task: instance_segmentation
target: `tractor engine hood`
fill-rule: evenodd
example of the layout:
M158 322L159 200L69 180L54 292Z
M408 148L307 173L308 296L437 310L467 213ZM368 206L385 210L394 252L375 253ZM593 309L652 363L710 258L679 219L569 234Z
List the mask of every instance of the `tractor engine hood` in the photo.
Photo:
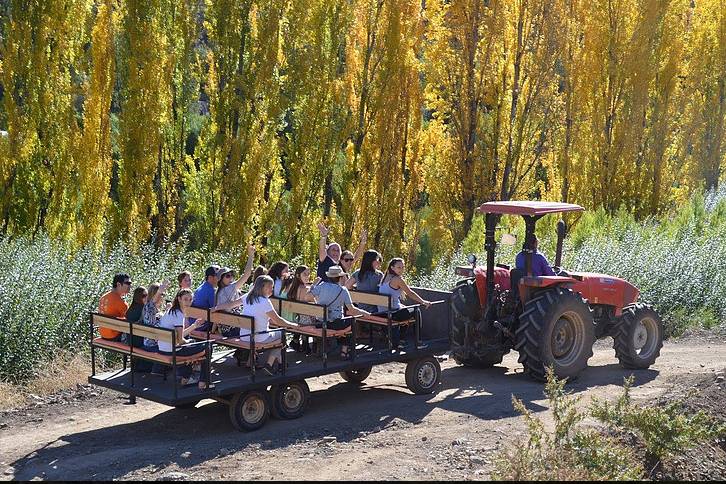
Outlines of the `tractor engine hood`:
M574 272L569 274L578 281L571 286L573 290L580 293L591 305L596 304L614 306L616 316L620 315L623 307L633 303L638 299L639 293L639 289L635 286L621 278L605 274L584 272Z

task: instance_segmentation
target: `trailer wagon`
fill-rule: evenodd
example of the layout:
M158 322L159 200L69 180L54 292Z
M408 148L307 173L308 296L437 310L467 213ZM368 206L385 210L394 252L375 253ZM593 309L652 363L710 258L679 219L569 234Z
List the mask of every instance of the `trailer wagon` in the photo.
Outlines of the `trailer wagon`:
M406 363L405 379L408 388L415 394L427 394L435 392L441 380L440 358L450 349L450 329L452 322L450 292L421 288L414 288L421 296L436 303L427 308L420 307L420 317L401 322L393 321L390 296L350 290L354 303L374 304L390 308L383 317L349 317L351 324L346 330L329 330L327 308L319 305L272 298L277 311L311 316L321 321L320 327L275 327L269 331L281 333L279 346L282 354L281 372L272 376L256 369L254 363L248 368L241 359L234 357L236 350L243 349L253 353L270 349L270 345L255 344L254 332L248 341L205 333L194 333L200 353L194 357L165 356L126 344L97 337L97 329L104 327L128 334L128 342L140 337L167 341L176 349L176 332L91 313L89 320L92 373L88 382L126 394L133 400L138 397L177 408L192 407L204 399L213 399L228 405L231 423L239 430L254 430L264 425L270 415L283 419L301 418L307 406L309 391L306 379L337 373L348 382L361 383L368 377L373 366L394 362ZM204 377L211 387L201 391L197 386L179 386L176 376L179 366L198 363L206 359L211 370ZM233 313L193 308L188 317L201 318L214 323L249 329L255 327L251 318ZM108 351L123 354L123 368L97 374L96 351ZM305 354L288 347L287 336L294 333L319 340L317 353ZM171 367L166 376L132 371L134 359L151 361ZM334 338L347 336L352 343L350 359L342 359L327 354ZM408 344L400 348L393 346L391 336L395 325L408 325Z

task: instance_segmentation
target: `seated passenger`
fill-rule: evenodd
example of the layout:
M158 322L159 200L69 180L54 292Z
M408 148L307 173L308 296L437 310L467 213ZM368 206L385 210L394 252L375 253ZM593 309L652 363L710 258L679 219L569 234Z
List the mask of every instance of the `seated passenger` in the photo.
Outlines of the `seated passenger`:
M218 284L215 301L215 305L212 309L213 311L222 310L229 310L233 312L241 313L237 308L242 304L241 297L241 291L242 287L249 278L252 272L253 261L255 253L255 247L249 243L247 249L248 257L247 262L243 273L240 278L234 281L234 270L229 268L222 268L217 272ZM229 333L233 328L225 327L219 328L213 327L211 332L218 332L227 337Z
M126 316L126 320L132 323L137 323L141 322L143 309L148 295L146 288L142 287L137 287L134 291L132 298L132 302L127 311ZM131 365L132 371L147 373L152 370L152 362L146 360L133 357L131 361ZM144 348L144 338L140 336L134 335L131 342L131 346L135 348Z
M309 283L309 279L311 272L309 266L301 265L296 268L292 282L287 293L287 300L311 303L316 303L315 297L310 292L307 286ZM308 336L303 336L301 345L299 334L294 334L291 341L290 346L297 351L302 351L309 354L311 349L309 345ZM297 315L296 319L294 314L289 315L283 312L282 316L287 319L296 321L300 326L312 326L316 324L315 320L312 316L306 315Z
M182 289L177 292L170 308L161 318L158 327L176 330L177 347L175 351L176 356L193 356L204 352L203 346L199 345L191 346L182 346L186 343L192 343L185 338L190 332L196 330L205 322L199 318L185 329L185 313L192 304L193 296L191 289ZM207 384L198 377L192 374L192 367L188 365L179 365L177 371L183 385L198 383L199 389L203 390L207 388ZM160 355L172 356L173 346L168 342L162 340L158 342L158 351ZM208 370L208 363L206 359L201 364L202 375L206 375Z
M191 305L198 308L209 309L215 306L216 289L218 282L217 272L219 271L220 267L216 265L212 265L205 270L205 281L194 291L192 304ZM210 322L204 322L197 330L205 332L211 330L212 326Z
M147 300L142 311L142 323L147 326L154 327L160 327L159 320L167 310L171 307L165 304L164 297L166 294L166 290L170 285L169 280L162 283L152 283L149 287ZM157 343L155 339L145 338L144 343L144 347L146 351L154 352L158 351Z
M179 286L179 289L186 289L184 288L191 289L192 287L192 274L188 271L182 271L177 277L178 282Z
M269 298L272 296L274 285L273 278L263 275L256 279L252 289L242 297L243 301L243 315L253 317L254 321L255 343L269 343L281 340L281 331L270 332L270 319L280 326L298 326L296 324L280 317L275 310ZM274 375L280 371L279 365L281 361L281 352L280 347L263 352L268 356L264 369L269 375ZM240 339L249 343L250 330L237 328Z
M402 277L405 269L405 265L403 259L399 258L393 258L389 263L386 273L379 288L379 293L391 296L391 319L395 321L405 321L415 316L415 312L418 308L412 308L401 305L400 299L403 294L427 308L432 304L430 302L420 297L416 292L411 289ZM405 335L407 327L394 326L392 329L392 343L394 347L401 347L405 345ZM387 317L388 308L383 306L378 306L378 315Z
M327 307L328 321L326 325L328 329L337 330L341 330L347 328L352 323L343 320L343 307L347 308L349 314L356 316L369 316L370 312L354 307L350 294L347 288L343 286L345 273L340 266L332 266L326 273L327 281L320 281L319 277L311 288L310 291L315 297L318 303ZM341 351L340 355L342 359L349 359L349 355L347 338L341 338L339 341L341 345ZM320 323L316 327L323 327Z
M129 275L124 273L119 273L114 276L113 281L113 289L103 295L100 299L98 312L102 315L121 319L125 319L129 307L122 297L129 293L132 282ZM125 337L123 333L107 328L99 328L99 333L103 339L114 341L124 341Z
M283 261L278 261L272 265L267 273L267 275L273 279L274 285L273 296L284 298L283 293L283 286L284 286L289 274L289 264Z
M340 245L336 243L327 244L327 237L330 230L323 224L319 222L318 227L321 237L319 243L319 258L317 266L317 277L327 282L327 278L324 274L333 266L341 266L341 260L342 250ZM367 232L365 229L361 231L361 237L359 245L351 261L345 261L346 267L352 267L355 262L361 258L367 241ZM345 251L349 254L351 252Z
M143 308L146 302L148 295L146 288L142 287L137 287L134 291L132 298L132 302L126 313L126 320L133 323L138 323L142 321L142 316ZM132 346L143 349L144 337L134 336Z
M374 250L368 250L363 255L360 270L355 271L345 284L348 289L355 289L361 291L378 293L379 287L384 275L380 270L382 259L381 254ZM359 304L358 307L369 312L378 312L376 305L363 304Z
M534 234L526 240L521 252L516 256L515 267L524 273L526 269L526 252L529 248L532 252L532 257L531 266L532 276L554 276L555 274L544 254L538 251L538 238Z

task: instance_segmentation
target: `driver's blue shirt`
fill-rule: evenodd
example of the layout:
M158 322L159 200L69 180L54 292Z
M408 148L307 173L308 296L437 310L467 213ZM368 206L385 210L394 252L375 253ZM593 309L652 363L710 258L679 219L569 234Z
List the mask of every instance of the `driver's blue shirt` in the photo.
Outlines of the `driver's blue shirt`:
M545 256L540 252L538 251L532 255L532 276L554 276L555 274ZM525 252L522 251L517 255L515 263L517 269L525 271Z

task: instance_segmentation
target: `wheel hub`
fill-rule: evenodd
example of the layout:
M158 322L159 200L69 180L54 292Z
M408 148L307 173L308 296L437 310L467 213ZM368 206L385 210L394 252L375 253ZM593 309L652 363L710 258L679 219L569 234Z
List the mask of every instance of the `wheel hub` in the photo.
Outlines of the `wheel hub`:
M255 423L259 421L264 415L264 403L261 399L256 397L246 399L242 408L242 416L245 421L251 423Z
M645 317L637 321L633 330L632 340L633 348L638 355L643 358L649 357L657 346L658 336L658 325L654 320L648 317Z
M302 401L302 394L300 390L295 387L287 388L283 396L283 402L286 408L291 409L297 409L301 405Z
M552 351L555 358L561 358L570 352L575 342L574 331L571 321L565 318L560 318L555 325L552 335Z
M645 345L647 341L648 337L648 331L646 327L640 320L635 328L633 337L634 343L634 348L637 350L641 350Z
M420 367L417 373L418 380L422 387L428 388L434 385L436 378L436 371L434 367L431 363L426 363Z

